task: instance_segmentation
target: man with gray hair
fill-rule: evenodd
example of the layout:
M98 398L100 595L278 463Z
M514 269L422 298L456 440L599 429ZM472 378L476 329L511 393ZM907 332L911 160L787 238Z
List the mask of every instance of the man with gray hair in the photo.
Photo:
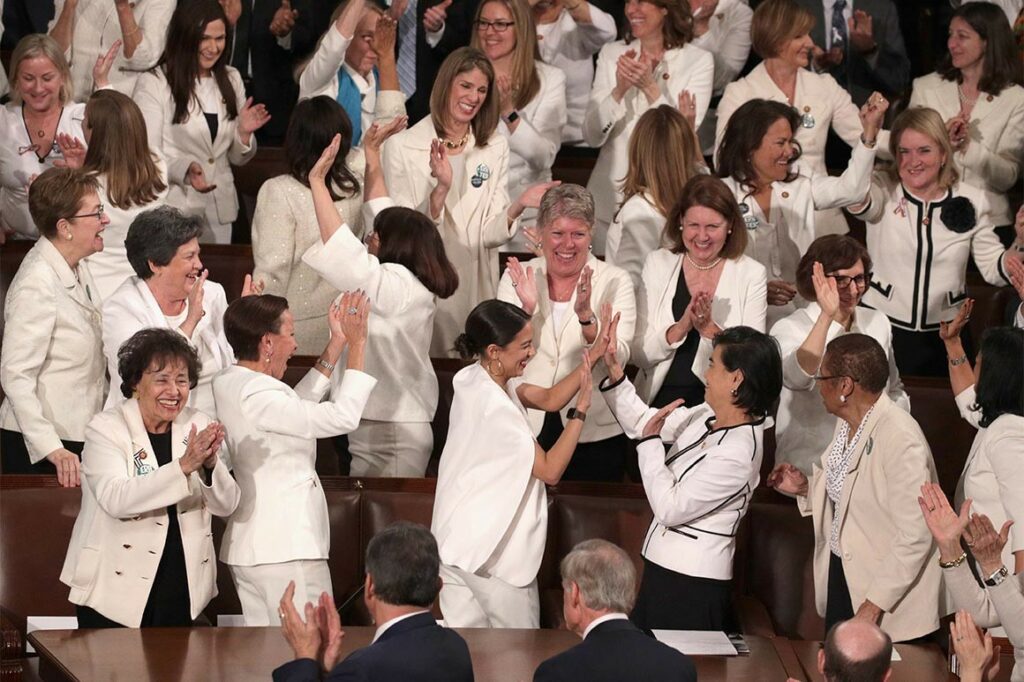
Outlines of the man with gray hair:
M568 628L584 639L580 644L540 664L534 675L534 682L572 681L611 682L634 679L650 682L693 682L698 680L694 666L688 657L646 635L629 621L626 614L632 609L636 592L636 571L632 560L621 548L605 540L591 539L579 543L561 562L564 619Z

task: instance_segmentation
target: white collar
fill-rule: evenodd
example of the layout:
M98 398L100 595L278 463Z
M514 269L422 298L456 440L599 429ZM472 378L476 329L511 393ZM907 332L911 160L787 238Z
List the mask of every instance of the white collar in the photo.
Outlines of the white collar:
M371 644L375 643L386 631L397 623L404 620L423 613L427 613L430 611L426 609L414 612L399 616L387 621L379 626L376 631Z
M585 630L582 637L584 640L588 636L593 629L602 623L614 620L628 620L628 616L625 613L613 612L600 617L592 621Z
M372 69L368 78L365 78L360 74L346 62L343 62L343 67L350 77L357 88L361 96L365 96L369 91L371 87L371 82L373 78Z

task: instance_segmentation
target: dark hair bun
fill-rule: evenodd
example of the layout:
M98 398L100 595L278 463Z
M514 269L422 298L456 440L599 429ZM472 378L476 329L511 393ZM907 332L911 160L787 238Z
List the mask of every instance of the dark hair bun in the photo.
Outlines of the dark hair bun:
M468 360L473 358L479 354L480 350L477 346L466 333L462 333L454 340L454 348L463 360Z
M940 212L940 217L946 228L956 233L965 233L975 228L977 224L977 214L973 203L965 197L955 197L944 203Z

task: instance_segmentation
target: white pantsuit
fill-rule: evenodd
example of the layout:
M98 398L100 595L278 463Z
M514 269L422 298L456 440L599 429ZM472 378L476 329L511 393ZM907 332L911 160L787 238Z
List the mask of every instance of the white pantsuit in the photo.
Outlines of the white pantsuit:
M733 81L743 68L749 56L751 45L750 27L752 22L753 12L744 0L720 0L715 9L715 13L710 19L707 32L693 39L693 45L711 53L714 58L714 76L713 95L719 98L723 95L725 88ZM712 106L697 131L702 152L707 156L713 156L717 123L717 108Z
M191 618L196 619L216 593L216 560L211 525L211 515L226 516L234 511L239 501L239 488L222 462L213 467L210 486L205 484L200 471L185 475L178 461L185 453L191 427L201 431L211 422L208 416L185 406L171 424L172 462L142 472L139 462L157 462L137 401L132 399L96 415L88 425L82 459L82 501L59 580L70 587L69 602L92 608L106 617L128 627L139 627L157 571L168 532L167 507L176 505L190 598Z
M195 98L190 102L187 119L181 123L173 123L175 103L162 68L157 68L139 76L133 97L143 114L146 124L149 147L163 157L167 164L170 186L166 202L190 215L202 217L208 229L199 237L202 242L230 243L232 224L237 217L239 207L231 165L240 166L248 163L256 153L256 137L251 134L248 146L241 143L237 129L240 118L229 119L226 106L218 91L210 91L210 98L217 101L218 124L216 137L212 139L203 109ZM202 167L207 183L217 186L208 193L198 193L187 181L187 170L193 162ZM236 109L240 115L246 101L244 85L238 71L231 67L226 67L236 99ZM205 89L216 88L211 79L198 79L194 87L198 98Z
M330 386L330 380L314 368L293 388L268 375L235 365L215 376L213 387L221 421L227 433L227 442L237 454L233 471L242 493L237 512L229 518L221 546L222 561L232 567L252 567L298 561L326 562L331 541L326 500L316 470L316 439L344 434L356 427L376 380L360 371L346 369L342 383L330 390L330 401L320 402ZM265 608L243 613L247 625L263 624L268 612L272 618L287 582L275 571L267 579L275 583L247 590L271 599ZM320 592L301 594L296 592L297 603L316 602ZM261 580L261 573L243 572L241 583ZM321 586L314 573L308 584L314 590Z
M603 255L605 232L622 200L620 185L628 169L628 146L630 136L640 116L649 109L663 104L677 108L679 92L687 89L696 99L696 125L701 125L709 106L713 87L714 59L711 54L691 44L665 51L653 74L661 96L652 103L648 101L646 95L635 88L630 89L618 103L613 97L617 59L630 49L640 54L639 42L616 41L605 46L599 53L594 83L583 126L583 135L586 143L601 150L587 186L595 198L595 252Z
M639 292L641 285L641 276L644 263L648 255L662 246L662 237L667 219L657 208L652 197L646 193L631 195L616 213L608 231L605 252L605 261L627 271L631 277L635 291Z
M509 207L508 184L509 150L507 141L495 130L485 146L478 146L472 131L457 163L465 165L461 181L449 190L440 216L436 221L448 257L460 275L459 287L453 296L438 302L430 357L454 357L454 340L463 330L467 316L475 305L495 296L498 280L498 247L510 240L518 226L518 220L509 225L507 211ZM429 216L429 196L437 182L431 175L428 161L431 142L439 136L429 115L414 126L391 137L383 148L383 169L389 194L397 204L418 210Z

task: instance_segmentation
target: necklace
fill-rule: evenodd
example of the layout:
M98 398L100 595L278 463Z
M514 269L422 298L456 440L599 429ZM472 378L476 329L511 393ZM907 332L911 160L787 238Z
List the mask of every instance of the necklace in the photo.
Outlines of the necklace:
M688 253L684 253L684 257L687 262L696 269L702 271L707 271L716 267L722 260L721 256L716 257L709 265L700 265L690 257Z
M456 141L453 141L443 137L442 141L444 145L447 149L457 149L461 147L467 143L469 136L469 132L468 129L464 136L460 139Z
M962 86L958 84L957 87L958 97L961 104L965 104L971 106L975 104L977 100L977 96L972 99L968 98L963 91Z

